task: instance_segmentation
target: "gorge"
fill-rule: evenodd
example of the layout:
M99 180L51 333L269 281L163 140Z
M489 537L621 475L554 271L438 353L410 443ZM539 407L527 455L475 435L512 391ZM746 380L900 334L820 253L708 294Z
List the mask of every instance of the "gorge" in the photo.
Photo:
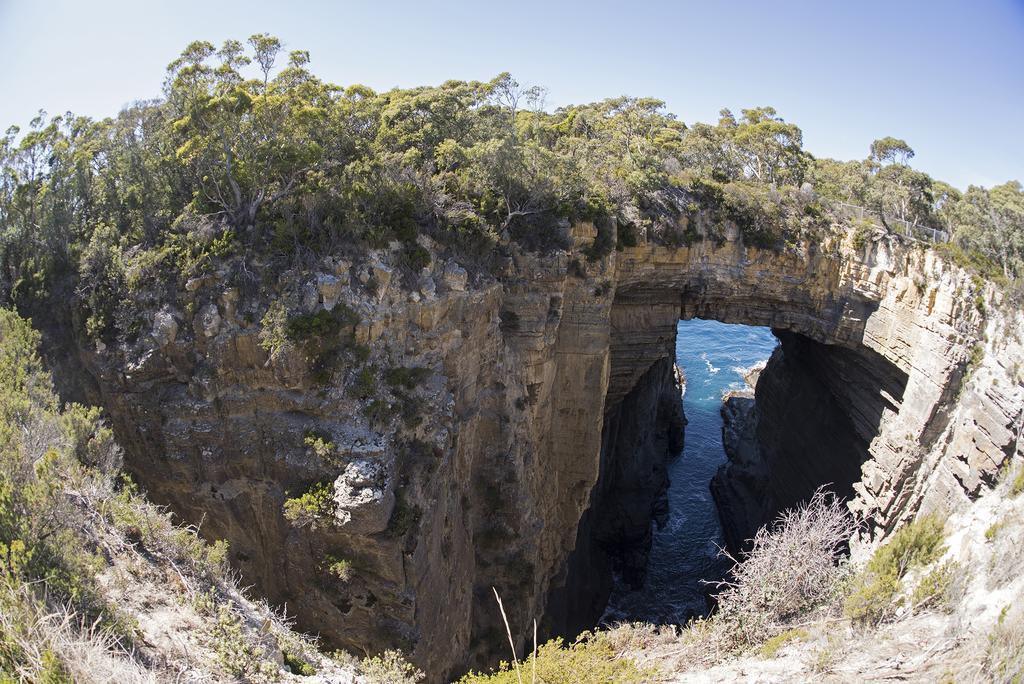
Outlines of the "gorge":
M431 259L410 290L401 283L393 251L375 251L364 262L325 257L316 269L285 271L269 286L247 281L235 258L179 287L149 290L137 304L148 324L131 345L112 347L80 340L74 354L85 372L58 373L58 384L105 407L126 453L126 465L153 499L199 525L207 538L230 540L232 564L273 604L286 605L302 628L320 633L330 645L361 651L400 646L434 681L492 663L507 645L491 587L503 595L510 622L524 644L531 620L539 617L543 634L573 634L597 623L611 590L612 569L641 577L651 539L651 519L662 513L667 458L678 451L683 419L673 362L677 321L694 317L773 328L782 342L757 386L759 453L731 462L732 475L716 481L716 496L732 544L824 483L834 483L863 522L866 546L921 509L973 496L1013 452L1024 395L1011 360L1020 357L1019 319L980 315L975 299L994 303L1002 295L926 249L879 238L858 249L842 230L822 243L776 250L746 246L734 224L697 223L702 239L676 248L649 242L587 259L599 229L582 221L570 227L570 249L545 255L516 250L492 276L473 274L420 238ZM342 360L327 384L315 377L320 342L268 350L259 343L275 300L305 317L335 316L322 337ZM298 524L282 515L283 507L322 481L330 490L327 514ZM344 582L323 570L329 556L351 560L353 576ZM427 369L407 383L401 369Z

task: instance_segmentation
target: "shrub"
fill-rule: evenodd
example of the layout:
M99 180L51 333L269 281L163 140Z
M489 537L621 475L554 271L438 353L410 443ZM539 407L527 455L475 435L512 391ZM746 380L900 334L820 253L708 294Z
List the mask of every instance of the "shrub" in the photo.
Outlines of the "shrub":
M429 266L431 262L431 255L429 251L423 247L415 243L404 246L400 256L400 265L412 273L417 273L424 268Z
M279 300L275 300L270 305L261 320L259 336L260 345L269 353L272 359L276 359L288 343L287 326L287 311L283 303Z
M218 609L216 620L211 631L212 644L218 664L229 674L247 680L257 679L262 680L276 679L277 671L276 665L263 651L259 644L248 640L242 623L227 604L221 604Z
M288 339L295 342L303 342L338 334L341 328L341 319L332 311L321 310L313 314L305 314L289 317L285 327L285 332Z
M309 526L315 529L317 525L329 520L333 517L336 506L333 496L334 491L332 482L318 482L297 497L286 499L283 508L285 518L301 527Z
M371 423L376 426L380 426L387 422L390 418L396 414L395 406L382 399L376 399L363 407L363 412Z
M601 216L595 219L594 223L597 230L597 234L594 241L584 249L584 253L587 260L591 262L595 262L608 255L616 248L619 239L616 233L614 224L610 218Z
M385 373L385 381L392 387L400 387L409 390L411 390L418 386L423 380L430 376L432 371L428 368L422 367L398 367L389 369Z
M350 394L357 399L364 400L372 397L376 393L377 387L376 366L370 365L361 369L350 388Z
M936 514L923 516L899 529L888 542L878 548L863 570L855 577L844 605L845 613L856 622L876 624L888 617L897 605L896 598L902 579L911 568L927 565L942 556L943 522Z
M317 672L315 667L300 656L284 649L282 653L284 664L289 670L293 674L301 676L314 676Z
M808 632L801 628L794 628L781 633L767 640L760 648L760 654L766 658L774 658L778 653L782 647L791 642L803 640L807 638Z
M720 583L726 589L717 596L719 607L715 620L732 649L759 644L785 630L788 624L808 614L813 608L838 597L845 570L836 561L855 527L853 520L841 501L820 489L804 504L781 514L775 524L759 530L745 559L734 568L732 580Z
M1007 605L1002 611L996 625L989 634L982 662L983 669L992 681L1018 684L1024 680L1024 608L1019 603Z
M854 230L852 240L852 246L857 250L863 250L867 245L874 232L877 230L875 226L870 220L862 219L854 219L853 224Z
M990 525L986 530L984 534L986 541L990 542L994 541L1000 532L1007 524L1006 520L997 520Z
M421 512L417 506L409 504L402 493L398 490L395 495L396 499L395 504L386 531L388 535L395 538L403 536L410 530L419 523Z
M576 642L567 645L558 637L538 647L535 654L530 654L519 663L520 676L515 663L502 662L496 671L490 674L470 673L459 680L459 684L515 684L519 682L534 681L534 670L536 675L535 681L551 684L576 684L580 682L599 684L622 684L651 682L658 673L653 667L642 667L632 660L622 656L605 640L598 635L584 633Z
M113 326L116 309L123 300L125 278L124 257L118 231L112 226L101 224L96 226L88 243L83 250L80 262L80 288L87 314L86 321L86 331L90 338L109 340L114 331Z
M328 433L312 429L306 432L303 442L305 446L311 449L316 456L323 461L334 464L337 460L336 446Z
M961 568L956 562L948 561L936 567L919 580L913 591L910 599L913 609L930 608L942 610L948 610L953 602L953 590L960 576Z
M426 675L406 661L399 651L389 650L378 655L361 660L360 667L366 684L415 684L423 680Z
M326 557L327 567L327 571L342 582L347 582L351 579L353 570L351 561L332 555Z

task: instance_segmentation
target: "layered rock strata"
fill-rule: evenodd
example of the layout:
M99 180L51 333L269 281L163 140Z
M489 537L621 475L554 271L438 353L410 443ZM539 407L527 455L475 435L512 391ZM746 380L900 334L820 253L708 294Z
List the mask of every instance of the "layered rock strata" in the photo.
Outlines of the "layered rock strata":
M87 377L78 379L106 409L127 455L127 465L150 494L211 537L230 540L232 562L256 590L331 644L360 651L402 646L434 681L504 654L504 634L491 589L501 592L514 631L525 643L532 619L544 616L548 633L572 633L600 606L613 562L638 574L664 476L657 463L676 448L671 367L676 321L694 316L771 327L807 338L806 356L826 370L846 372L825 388L843 395L856 448L843 467L861 468L851 503L876 539L921 505L949 504L973 493L1017 446L1024 390L1020 385L1020 314L983 317L974 302L983 298L994 312L996 293L929 253L877 243L860 252L838 239L805 249L761 250L744 246L734 225L723 226L724 243L706 240L681 249L642 244L589 263L583 255L596 234L584 223L572 228L573 250L541 257L515 252L497 272L469 277L457 262L425 243L433 259L420 273L401 273L397 248L359 263L325 258L313 269L284 271L268 285L246 275L271 266L230 261L180 287L158 282L139 306L139 337L108 348L81 340L78 353ZM292 316L351 311L320 340L267 351L268 325L275 302ZM329 492L328 513L311 521L284 517L285 502L312 491ZM776 460L788 463L796 451L780 439ZM335 558L351 562L345 579L330 570ZM402 370L417 369L418 383L403 382Z

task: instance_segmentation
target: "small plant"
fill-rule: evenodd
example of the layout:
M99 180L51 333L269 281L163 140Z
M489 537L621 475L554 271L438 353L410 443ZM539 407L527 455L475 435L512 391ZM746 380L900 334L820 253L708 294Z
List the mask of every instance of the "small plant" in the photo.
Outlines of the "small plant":
M769 639L761 646L760 651L761 655L765 658L774 658L783 647L791 642L805 640L808 636L808 632L801 628L794 628L781 633Z
M836 644L831 638L828 643L818 648L813 652L810 667L813 672L821 674L829 672L837 661L839 654L836 647Z
M1010 492L1012 496L1016 496L1024 492L1024 467L1018 468L1018 470L1010 485Z
M321 460L328 463L334 463L337 458L337 448L331 437L328 433L310 428L305 434L304 439L304 445L310 449Z
M351 561L330 554L326 559L327 564L326 568L329 573L341 581L347 583L352 577L353 570Z
M871 624L877 624L887 618L898 604L896 598L902 579L911 568L924 566L939 558L943 552L943 522L936 514L923 516L899 529L887 543L877 549L862 572L856 576L844 605L845 614L856 622Z
M314 676L317 672L315 667L300 656L285 649L282 653L284 664L292 674L303 676Z
M958 578L960 571L959 565L952 561L948 561L934 568L919 581L911 595L911 604L914 609L927 608L933 608L941 610L948 610L953 602L952 590Z
M287 311L284 305L280 300L275 300L268 308L260 322L259 343L270 355L272 359L277 359L288 342L287 329Z
M401 492L397 490L395 504L386 531L388 535L394 538L401 537L418 524L421 516L421 511L417 506L409 504Z
M298 526L309 526L315 528L318 524L331 519L334 515L336 504L333 497L334 491L332 483L328 482L320 482L313 485L307 490L297 497L287 499L283 504L284 517Z
M350 388L350 393L354 398L362 400L368 399L376 394L377 387L376 366L370 365L361 369Z
M969 374L980 365L984 358L985 352L984 347L981 343L977 343L972 347L970 355L967 361L967 370L965 371L965 375Z
M398 367L389 369L385 373L385 380L391 387L411 390L418 386L422 381L431 375L431 369L423 367Z
M1001 530L1005 527L1007 523L1005 519L994 521L988 528L987 528L984 535L987 542L993 542L999 534Z
M411 664L407 662L399 651L389 650L375 656L366 658L361 661L360 666L366 684L416 684L424 679L424 673Z

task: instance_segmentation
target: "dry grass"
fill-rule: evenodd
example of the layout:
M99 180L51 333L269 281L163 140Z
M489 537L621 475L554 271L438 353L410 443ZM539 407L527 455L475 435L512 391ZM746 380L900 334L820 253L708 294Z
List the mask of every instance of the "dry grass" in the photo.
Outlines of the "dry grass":
M83 617L67 604L49 605L38 597L36 588L28 585L14 586L4 581L0 586L0 634L3 638L0 659L7 664L4 674L20 681L61 682L121 682L128 684L156 682L157 678L138 658L137 654L126 649L118 636Z
M996 682L1007 682L1018 684L1024 681L1024 607L1018 602L1006 607L1001 615L997 624L989 634L983 660L982 672Z

